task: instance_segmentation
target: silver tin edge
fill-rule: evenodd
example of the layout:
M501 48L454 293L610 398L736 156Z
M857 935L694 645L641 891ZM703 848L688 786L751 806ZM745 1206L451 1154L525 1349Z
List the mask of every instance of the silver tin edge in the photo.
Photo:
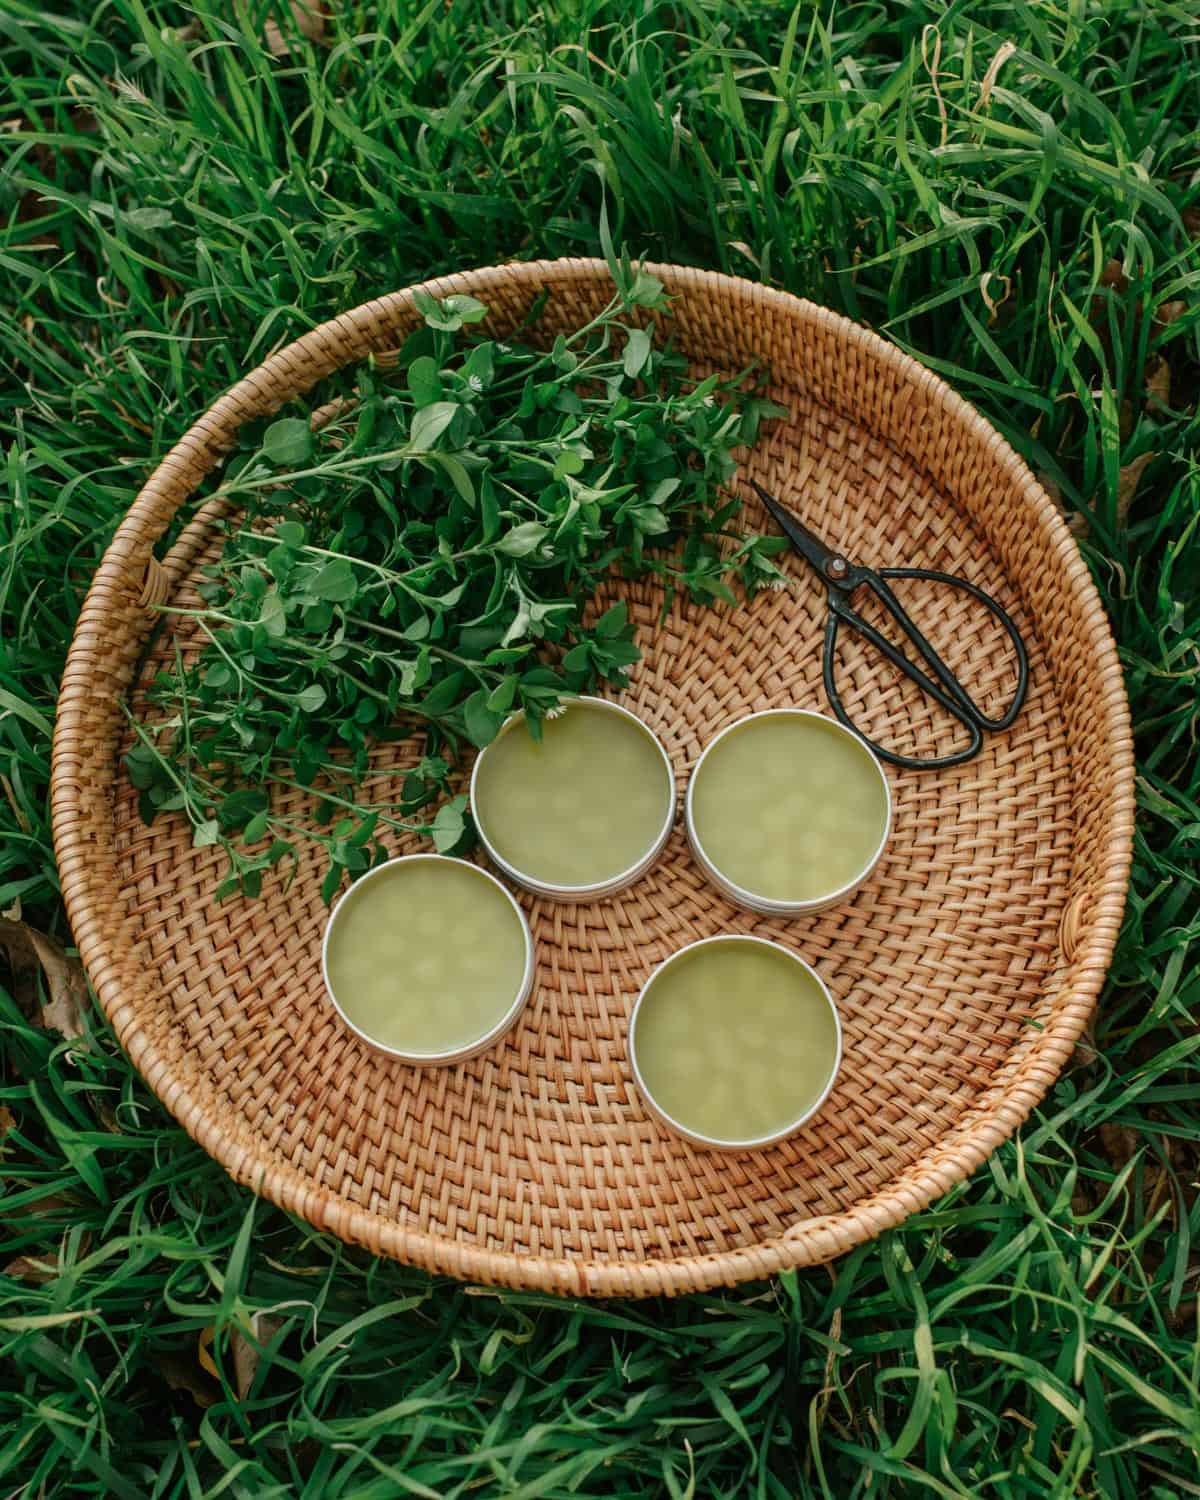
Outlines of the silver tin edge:
M629 1021L627 1050L631 1068L641 1099L652 1114L671 1130L699 1146L725 1152L742 1152L764 1149L785 1139L803 1127L822 1109L834 1087L841 1069L843 1050L843 1035L838 1007L821 976L804 959L781 944L752 934L719 934L684 945L656 966L643 986L633 1007ZM687 1128L664 1111L655 1100L643 1077L637 1061L636 1042L636 1021L643 1002L658 976L670 965L695 949L713 944L752 943L774 949L801 967L815 980L832 1013L836 1037L836 1052L826 1085L814 1103L794 1121L770 1135L742 1141L732 1141L709 1137Z
M485 1051L510 1029L528 1001L534 977L534 949L532 935L525 915L511 893L492 873L471 862L437 854L420 853L391 858L362 876L339 897L327 918L321 948L321 968L326 996L345 1025L375 1050L414 1066L441 1066L465 1061ZM375 1039L355 1024L346 1014L336 996L328 974L327 957L330 935L346 900L366 882L396 865L415 861L431 861L461 865L495 886L505 897L518 917L524 938L525 962L523 977L514 1002L502 1018L486 1035L450 1053L408 1053L391 1047Z
M892 833L893 807L890 783L880 761L863 738L832 717L810 710L783 707L758 711L742 717L728 725L709 741L690 773L684 801L685 826L689 844L695 858L710 881L737 904L762 915L787 917L815 914L838 904L859 889L875 871L885 851ZM804 901L786 902L762 897L739 886L722 873L705 852L695 828L693 818L693 795L696 778L708 754L726 735L754 720L784 714L816 719L850 739L870 759L884 787L886 810L884 827L875 852L867 866L849 882L827 894Z
M619 714L633 721L647 734L659 752L668 777L669 795L665 822L653 844L636 864L607 881L587 886L555 885L539 881L523 872L504 859L489 841L477 811L476 791L479 768L490 747L486 747L476 758L470 779L470 803L481 845L491 862L509 879L531 893L556 901L574 903L585 902L613 894L631 885L651 868L665 848L675 824L678 788L670 759L658 736L640 716L622 705L596 696L582 695L566 702L568 712L571 703L588 703ZM525 716L519 712L509 716L490 745L492 746Z

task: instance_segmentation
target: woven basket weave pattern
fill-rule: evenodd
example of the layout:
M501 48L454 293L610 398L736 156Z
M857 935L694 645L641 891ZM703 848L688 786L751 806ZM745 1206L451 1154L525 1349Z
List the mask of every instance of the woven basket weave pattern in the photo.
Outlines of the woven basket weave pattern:
M349 312L281 351L217 402L159 466L109 548L81 617L64 679L53 762L55 835L68 911L89 974L123 1044L171 1110L238 1179L338 1235L428 1268L485 1281L577 1293L637 1295L698 1289L824 1260L880 1232L958 1181L1019 1124L1062 1068L1092 1009L1120 922L1131 842L1131 749L1123 687L1106 621L1079 554L1050 502L1006 444L944 384L874 336L795 298L710 273L656 267L677 298L670 328L698 374L765 361L792 420L767 426L744 471L795 504L811 525L861 562L914 564L959 573L994 593L1015 616L1031 649L1031 694L1019 721L967 765L938 773L893 772L895 835L874 877L846 904L805 920L768 919L737 910L702 879L678 827L659 865L625 893L578 908L522 897L538 946L534 996L516 1029L487 1053L460 1067L415 1071L373 1052L337 1021L320 986L321 861L309 852L289 893L268 886L259 902L212 904L224 857L165 819L147 830L117 763L128 733L121 705L162 597L189 598L197 568L218 545L215 504L203 505L155 571L151 548L248 417L271 411L342 366L398 343L417 320L406 292ZM697 1149L660 1128L639 1103L626 1058L627 1013L652 966L687 941L729 930L756 932L790 945L818 968L842 1009L846 1061L831 1100L810 1127L770 1150L734 1157ZM824 594L797 564L793 585L734 610L674 604L664 624L656 588L624 585L646 654L622 700L646 716L672 756L681 789L705 742L741 714L778 705L825 708L819 673ZM498 268L428 284L435 296L466 290L488 302L498 334L515 326L540 288L550 288L544 332L579 326L611 295L601 263L572 261ZM993 707L1011 683L1008 649L977 604L913 583L902 594L917 623ZM839 666L845 703L871 737L916 754L946 740L926 701L848 641ZM410 744L377 759L378 785L417 753Z

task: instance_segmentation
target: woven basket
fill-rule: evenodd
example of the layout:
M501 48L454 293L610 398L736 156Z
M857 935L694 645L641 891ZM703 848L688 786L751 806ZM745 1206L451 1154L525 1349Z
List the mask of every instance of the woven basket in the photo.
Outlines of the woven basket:
M659 865L624 893L578 908L522 897L537 939L536 989L519 1025L489 1052L457 1068L413 1070L363 1046L325 1003L319 965L322 867L314 854L288 892L268 885L257 902L212 903L224 858L166 819L144 828L118 759L128 743L123 704L171 641L146 654L157 600L189 597L194 571L217 544L210 507L201 507L160 562L151 551L248 417L270 412L370 352L394 348L416 321L410 291L386 295L322 325L268 359L216 402L157 467L105 554L76 629L59 702L53 769L54 834L66 906L89 977L124 1047L169 1109L236 1179L323 1229L408 1263L473 1280L580 1295L684 1293L825 1261L895 1225L967 1175L1022 1122L1064 1066L1089 1017L1108 964L1123 908L1133 824L1131 738L1121 673L1105 616L1080 555L1053 505L1006 443L941 381L874 335L797 298L714 273L655 267L676 299L670 326L698 374L765 361L792 421L770 424L743 470L797 506L815 529L867 564L916 564L963 574L995 594L1015 616L1031 650L1031 690L1020 720L971 763L940 773L893 772L895 836L873 878L847 903L806 920L768 919L735 909L700 876L678 827ZM762 933L793 947L817 967L842 1008L846 1058L835 1092L815 1123L773 1149L735 1157L695 1148L659 1127L637 1098L625 1052L628 1010L653 965L686 942L729 929ZM653 588L625 588L646 655L623 699L647 717L673 757L681 786L707 739L743 713L782 704L824 709L819 649L824 593L797 563L793 586L736 609L675 605L663 623ZM435 296L468 291L490 304L494 333L511 330L543 287L551 291L543 333L579 326L607 301L612 287L602 262L574 260L493 268L427 283ZM843 698L871 737L926 754L945 729L892 673L848 641L842 651ZM1001 700L1012 666L985 616L928 585L911 584L903 596L918 623L965 676ZM416 753L404 745L379 757L381 777Z

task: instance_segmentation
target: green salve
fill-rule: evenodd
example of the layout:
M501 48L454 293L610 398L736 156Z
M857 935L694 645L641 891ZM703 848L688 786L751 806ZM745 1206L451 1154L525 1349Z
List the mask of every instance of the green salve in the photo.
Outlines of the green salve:
M750 719L714 743L695 774L691 790L692 827L705 855L726 879L752 895L783 902L815 901L862 877L876 854L888 823L887 795L881 772L866 749L830 722L785 712Z
M487 875L457 860L422 859L391 864L350 889L336 911L325 954L328 983L349 1021L372 1040L409 1055L455 1051L481 1039L498 1026L515 1002L523 982L526 962L526 941L523 923L505 893Z
M634 719L589 702L573 702L560 717L544 722L541 742L534 740L523 722L516 722L484 752L476 775L474 815L485 840L512 869L545 885L582 888L614 879L637 864L652 850L669 816L673 794L672 780L653 736Z
M838 1061L837 1027L831 1006L814 976L780 950L748 939L734 939L698 946L663 966L647 989L635 1019L633 1041L637 1065L646 1089L661 1111L685 1129L720 1142L747 1142L783 1131L810 1110L826 1089Z

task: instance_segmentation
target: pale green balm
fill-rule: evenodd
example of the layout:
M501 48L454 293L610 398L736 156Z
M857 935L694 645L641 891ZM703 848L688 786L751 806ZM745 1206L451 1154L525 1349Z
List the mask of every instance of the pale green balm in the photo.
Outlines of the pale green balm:
M474 815L485 840L508 867L543 884L562 887L585 887L611 880L631 869L653 849L670 816L673 793L671 777L656 740L637 720L596 703L572 702L561 716L543 723L541 741L534 741L523 721L516 721L486 749L478 764L474 787Z
M633 1048L644 1087L662 1112L686 1130L722 1142L754 1141L786 1130L819 1102L836 1068L839 1054L838 1031L831 1003L812 973L776 947L748 938L699 944L663 966L644 993L633 1026Z
M888 797L882 774L869 752L839 726L815 716L780 711L752 717L714 742L695 773L691 789L692 827L704 854L729 882L754 895L782 903L818 900L862 877L877 854L888 824Z
M431 858L395 861L352 887L336 910L329 932L325 956L327 981L338 1004L351 1024L380 1045L410 1055L452 1052L482 1039L503 1021L523 987L527 957L525 924L503 890L485 873L457 860Z

